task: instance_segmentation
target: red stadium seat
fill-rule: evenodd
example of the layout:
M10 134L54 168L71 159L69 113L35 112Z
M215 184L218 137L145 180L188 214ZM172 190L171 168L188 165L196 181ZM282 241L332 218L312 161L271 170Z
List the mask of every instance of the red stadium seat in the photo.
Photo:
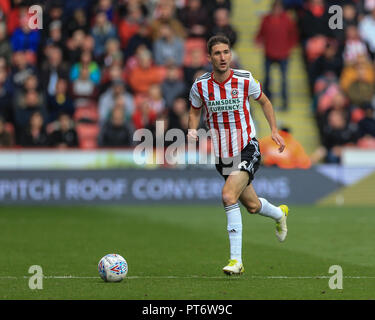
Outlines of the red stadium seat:
M80 107L76 109L73 117L76 122L86 122L97 123L99 118L98 110L96 105L90 105L86 106Z
M83 149L93 149L97 147L97 141L99 133L100 130L99 125L95 124L83 123L79 123L76 127L79 143L79 147Z
M206 43L204 39L200 38L190 38L185 41L185 46L184 65L187 66L191 65L192 58L191 56L193 51L196 50L201 50L202 54L202 59L201 63L204 64L206 63Z

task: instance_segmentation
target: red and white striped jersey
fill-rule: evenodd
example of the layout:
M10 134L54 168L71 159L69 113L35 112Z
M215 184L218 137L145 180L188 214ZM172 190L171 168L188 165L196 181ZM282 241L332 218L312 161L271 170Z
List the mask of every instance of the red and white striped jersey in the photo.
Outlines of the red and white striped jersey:
M255 135L256 131L250 112L250 107L249 96L257 100L262 96L261 84L255 79L249 71L232 69L229 78L219 84L213 77L213 73L207 73L196 79L190 91L190 98L191 107L198 109L204 107L206 112L206 120L208 127L211 131L212 139L216 156L224 158L233 157L241 152Z

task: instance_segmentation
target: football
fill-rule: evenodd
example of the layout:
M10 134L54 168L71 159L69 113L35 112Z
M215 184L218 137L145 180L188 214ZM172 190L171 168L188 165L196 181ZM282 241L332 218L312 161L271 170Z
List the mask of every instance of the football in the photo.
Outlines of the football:
M121 255L117 254L108 254L99 260L98 267L99 274L102 279L107 282L119 282L123 280L126 276L128 272L128 265L125 259Z

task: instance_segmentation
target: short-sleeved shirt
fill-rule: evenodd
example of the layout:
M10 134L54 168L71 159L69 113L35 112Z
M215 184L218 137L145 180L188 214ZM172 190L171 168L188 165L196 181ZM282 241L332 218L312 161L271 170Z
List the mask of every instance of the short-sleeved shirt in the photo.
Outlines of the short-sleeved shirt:
M198 109L204 107L206 112L206 123L211 132L212 139L216 156L224 158L236 156L245 148L253 137L255 137L256 131L250 112L250 107L249 96L258 101L262 95L262 88L260 83L255 79L249 71L232 69L230 75L225 81L219 83L213 77L213 73L207 73L196 79L190 91L190 98L191 107Z

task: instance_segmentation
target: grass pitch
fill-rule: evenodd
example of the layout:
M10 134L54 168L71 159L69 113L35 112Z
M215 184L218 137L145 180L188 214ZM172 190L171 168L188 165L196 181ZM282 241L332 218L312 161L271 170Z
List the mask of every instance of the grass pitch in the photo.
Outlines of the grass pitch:
M326 208L311 206L292 206L288 222L289 233L285 243L279 243L275 237L273 220L257 215L249 215L242 207L243 219L243 255L245 274L239 277L223 275L221 268L228 262L229 243L226 227L226 214L221 206L186 206L56 207L0 207L1 244L0 299L225 299L375 299L375 257L374 253L375 233L375 213L373 208ZM105 283L98 277L97 266L99 259L107 253L118 253L125 257L129 265L128 277L120 283ZM28 284L30 275L27 271L31 265L41 265L45 277L42 290L30 290ZM331 265L340 265L343 270L343 289L330 290L328 283L330 275L328 271Z

